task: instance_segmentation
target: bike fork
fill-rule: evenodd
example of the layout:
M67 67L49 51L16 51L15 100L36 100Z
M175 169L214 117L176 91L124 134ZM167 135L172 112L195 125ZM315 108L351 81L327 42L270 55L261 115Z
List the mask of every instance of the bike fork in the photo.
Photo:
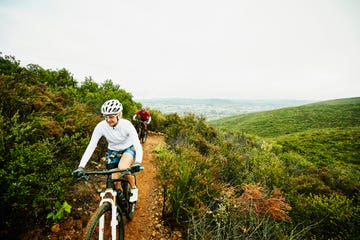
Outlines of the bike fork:
M99 206L103 205L106 202L110 203L112 207L111 212L111 230L112 240L116 240L117 236L116 232L118 223L119 224L117 220L117 207L115 203L114 199L116 199L117 192L110 189L111 190L104 190L106 191L100 193L101 199ZM100 217L99 222L99 240L104 240L105 222L105 218L104 214ZM113 199L109 198L105 198L103 197L107 194L105 193L111 193L113 197Z

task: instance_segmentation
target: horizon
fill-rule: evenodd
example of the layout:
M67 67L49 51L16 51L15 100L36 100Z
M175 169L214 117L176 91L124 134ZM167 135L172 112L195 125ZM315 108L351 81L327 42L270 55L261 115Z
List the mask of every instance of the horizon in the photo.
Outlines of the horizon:
M152 110L158 110L164 113L175 113L179 114L194 113L198 115L206 117L207 121L214 120L236 115L277 109L287 107L292 107L305 105L315 102L306 100L251 100L217 99L212 99L206 98L202 99L184 98L162 98L160 99L150 99L146 100L142 99L137 100L145 107Z
M323 102L341 100L350 98L344 98L321 101L299 100L245 100L241 99L236 100L232 99L212 99L206 98L202 99L182 98L163 98L159 99L146 99L148 100L141 99L135 100L141 103L146 108L152 110L158 110L163 113L175 113L180 114L193 113L197 115L205 117L207 121L215 120L227 117L245 114L279 109L293 107L301 107L310 104L314 104Z
M191 100L223 100L244 101L307 101L311 102L320 101L328 101L344 99L353 98L360 98L360 94L359 96L345 97L340 98L322 99L305 99L287 98L289 99L283 98L267 98L269 99L263 98L264 99L258 98L252 98L254 99L248 98L232 98L212 97L163 97L143 98L137 98L133 97L133 99L137 101L144 100L167 100L169 99L174 100L178 99Z

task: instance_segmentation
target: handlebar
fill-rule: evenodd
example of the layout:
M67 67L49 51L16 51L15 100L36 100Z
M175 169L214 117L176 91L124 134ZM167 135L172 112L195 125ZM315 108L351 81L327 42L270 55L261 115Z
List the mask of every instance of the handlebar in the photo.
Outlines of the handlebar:
M136 123L147 123L147 120L135 119L134 121L134 119L132 120Z
M94 174L103 175L109 175L113 173L122 172L129 172L133 173L138 172L144 170L144 168L143 166L137 167L139 166L135 166L125 169L114 169L98 171L87 171L83 173L86 175L96 175Z
M90 175L108 175L108 176L114 173L118 173L119 172L123 173L123 175L130 174L144 170L144 167L142 166L134 166L124 169L113 169L107 170L107 169L99 171L84 171L82 175L80 176L78 176L78 180L84 178L87 180L89 179Z

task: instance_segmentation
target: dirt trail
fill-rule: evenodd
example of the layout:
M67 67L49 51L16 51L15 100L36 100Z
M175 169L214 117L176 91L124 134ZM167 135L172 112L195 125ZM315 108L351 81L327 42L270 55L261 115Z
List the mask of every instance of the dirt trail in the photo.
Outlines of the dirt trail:
M137 173L137 183L139 190L139 198L137 204L136 212L133 220L129 222L125 218L125 240L165 240L169 239L173 240L182 239L180 231L172 231L165 226L161 218L162 210L162 198L160 189L156 175L157 171L155 165L155 156L153 149L164 144L163 136L158 134L150 133L146 142L143 146L144 154L143 161L144 171ZM64 218L62 222L54 225L45 229L33 229L20 237L21 240L30 239L72 240L78 239L82 239L84 229L92 213L97 209L99 201L99 197L96 191L97 186L92 182L81 181L74 184L70 190L67 198L69 203L72 207L72 212ZM97 166L104 167L101 164Z
M143 164L145 170L137 174L137 183L139 190L139 198L137 203L136 214L133 220L125 225L125 240L182 240L182 236L180 231L171 231L171 229L165 226L163 220L161 219L162 213L162 209L163 197L162 197L160 185L158 184L156 164L155 163L156 159L153 151L156 147L165 145L163 135L154 134L150 134L145 144L143 144L144 155L143 160Z
M158 239L154 237L159 235L160 226L161 226L160 220L162 208L161 205L161 197L158 182L156 176L155 159L153 149L163 144L163 136L154 135L150 135L145 144L143 144L144 156L142 165L144 166L145 170L137 174L137 183L139 190L139 198L137 203L136 214L133 220L127 223L126 224L125 228L126 240Z

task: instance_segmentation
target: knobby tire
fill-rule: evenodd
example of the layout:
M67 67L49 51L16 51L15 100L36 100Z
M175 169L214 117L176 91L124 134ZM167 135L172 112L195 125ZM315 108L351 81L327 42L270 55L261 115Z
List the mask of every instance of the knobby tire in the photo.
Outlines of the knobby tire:
M111 226L110 222L111 216L111 204L106 202L96 210L96 211L92 216L87 225L84 238L86 240L98 239L99 223L100 217L105 214L105 224L104 239L112 239L111 236ZM124 224L121 210L118 206L117 217L118 224L117 227L117 238L115 239L124 240Z
M145 131L144 127L140 124L138 125L137 126L137 131L139 139L142 142L140 143L145 143L147 138L147 131Z
M147 138L147 133L144 129L141 134L141 139L142 143L145 143Z
M142 130L142 126L139 124L137 127L137 132L139 139L141 138Z

